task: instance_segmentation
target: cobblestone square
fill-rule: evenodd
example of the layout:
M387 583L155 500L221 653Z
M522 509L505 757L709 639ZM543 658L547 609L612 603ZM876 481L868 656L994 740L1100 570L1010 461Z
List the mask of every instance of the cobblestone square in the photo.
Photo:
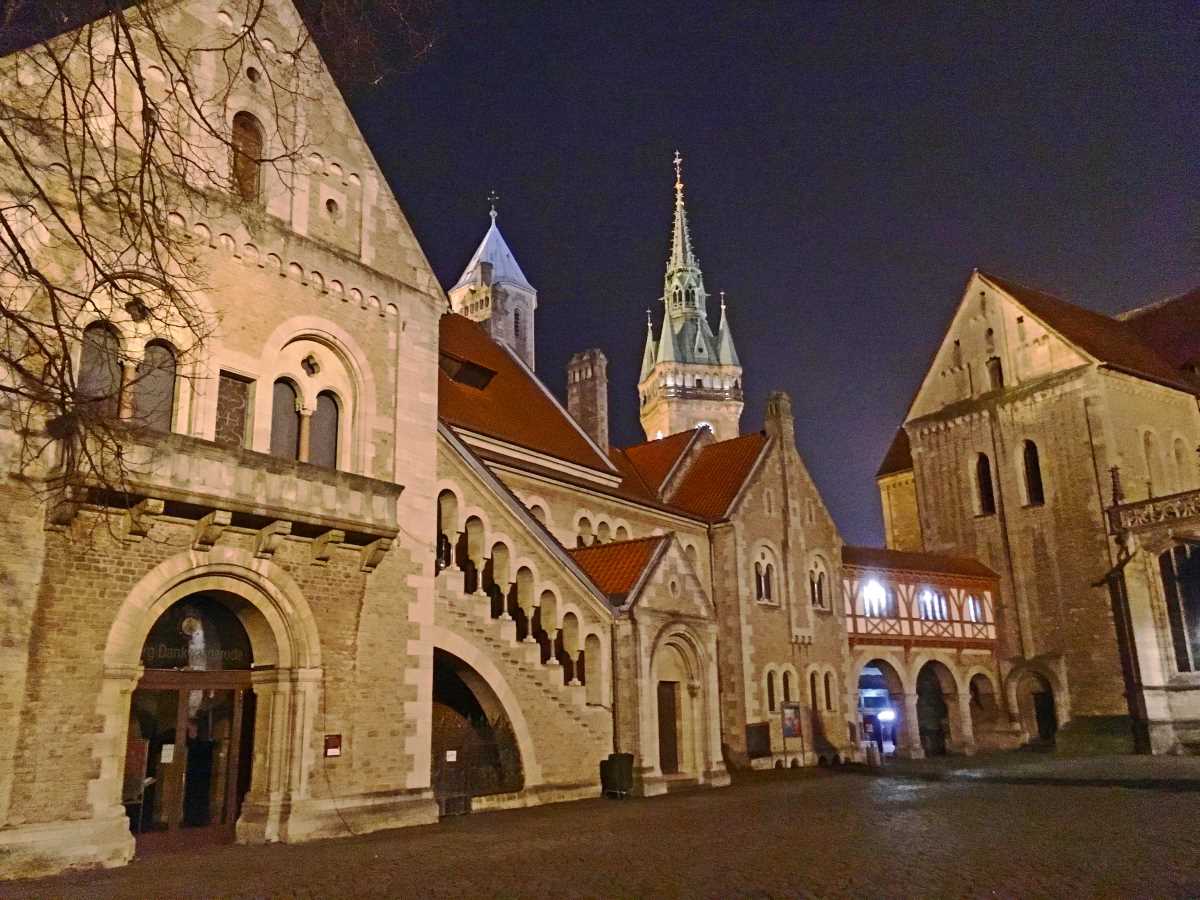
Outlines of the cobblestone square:
M23 897L302 897L645 896L758 897L807 896L933 897L1194 896L1200 892L1200 834L1195 827L1197 792L1065 785L939 782L848 773L785 773L759 775L728 788L621 802L600 799L443 820L442 824L296 846L226 847L138 858L129 867L2 886L0 895Z

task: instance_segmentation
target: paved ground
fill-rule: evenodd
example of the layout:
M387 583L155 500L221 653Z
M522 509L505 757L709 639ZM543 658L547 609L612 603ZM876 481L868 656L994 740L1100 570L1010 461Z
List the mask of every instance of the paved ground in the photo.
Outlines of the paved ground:
M1151 788L1181 791L1200 791L1200 756L1176 757L1142 755L1074 756L1022 751L988 753L969 757L947 756L916 761L888 760L886 769L887 774L936 780L987 781L1002 783L1057 784Z
M229 847L139 859L127 868L0 887L0 895L47 897L297 896L301 897L428 896L799 896L1200 896L1200 835L1197 794L1159 789L941 781L847 773L767 773L723 790L694 792L645 801L589 801L446 820L443 824L299 846Z

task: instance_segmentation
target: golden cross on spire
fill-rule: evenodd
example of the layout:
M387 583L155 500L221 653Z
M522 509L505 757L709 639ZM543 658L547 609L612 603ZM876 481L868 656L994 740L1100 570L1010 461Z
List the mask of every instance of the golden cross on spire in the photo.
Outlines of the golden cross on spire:
M682 157L678 150L676 149L673 160L676 176L675 187L677 192L682 190L682 179L681 175L682 161Z
M493 220L497 217L496 203L500 198L493 188L489 193L487 198L490 204L490 215Z

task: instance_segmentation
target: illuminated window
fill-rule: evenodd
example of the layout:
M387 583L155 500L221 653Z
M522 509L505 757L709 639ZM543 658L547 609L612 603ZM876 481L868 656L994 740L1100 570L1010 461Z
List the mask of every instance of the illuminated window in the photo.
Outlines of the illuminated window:
M945 620L949 619L946 599L944 595L929 589L924 589L919 596L918 603L919 618L932 621Z
M866 615L872 617L889 617L893 616L890 600L890 594L879 581L873 579L868 581L863 590L864 607Z
M973 623L982 624L984 621L984 612L983 605L978 597L972 595L967 597L964 607L964 612L966 620Z

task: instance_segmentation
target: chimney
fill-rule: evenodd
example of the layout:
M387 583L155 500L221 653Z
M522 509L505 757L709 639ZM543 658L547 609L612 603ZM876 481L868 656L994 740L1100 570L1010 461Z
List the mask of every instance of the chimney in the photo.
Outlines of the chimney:
M795 426L790 397L786 392L776 391L769 394L767 402L765 422L765 429L768 434L787 445L795 446Z
M599 349L594 348L574 354L567 365L567 405L569 413L582 428L599 446L606 454L609 448L607 361L605 354Z

